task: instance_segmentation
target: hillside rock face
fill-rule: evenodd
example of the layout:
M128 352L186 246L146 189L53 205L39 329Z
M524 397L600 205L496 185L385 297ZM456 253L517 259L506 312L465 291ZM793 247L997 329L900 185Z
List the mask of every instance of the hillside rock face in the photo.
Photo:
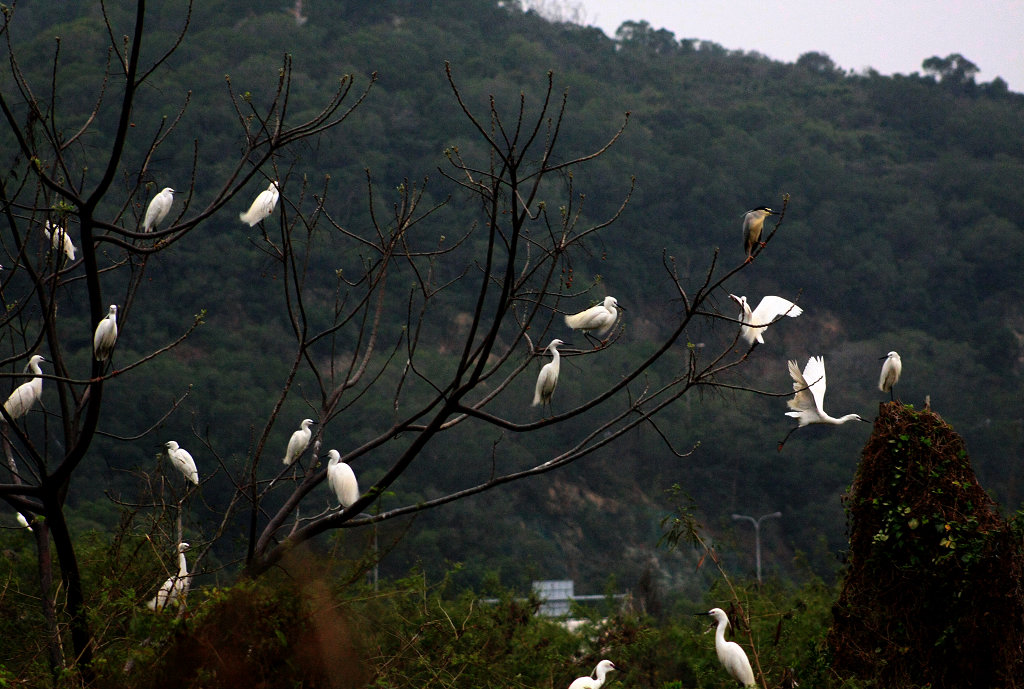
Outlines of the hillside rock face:
M936 414L895 403L881 404L873 434L864 449L858 471L847 499L850 534L849 565L839 599L833 609L833 624L828 637L834 669L841 677L856 676L884 687L982 688L1024 686L1024 556L1020 525L1005 521L974 475L962 438Z

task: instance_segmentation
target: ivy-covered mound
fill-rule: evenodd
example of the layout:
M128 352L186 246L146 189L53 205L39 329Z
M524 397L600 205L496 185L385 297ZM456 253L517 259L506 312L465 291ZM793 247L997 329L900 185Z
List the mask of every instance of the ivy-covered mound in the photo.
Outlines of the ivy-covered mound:
M895 403L882 404L847 501L851 533L848 570L838 602L833 609L833 625L827 638L838 676L857 676L888 688L925 686L948 688L1024 686L1024 561L1019 524L1005 522L997 513L996 505L976 480L962 438L936 414Z

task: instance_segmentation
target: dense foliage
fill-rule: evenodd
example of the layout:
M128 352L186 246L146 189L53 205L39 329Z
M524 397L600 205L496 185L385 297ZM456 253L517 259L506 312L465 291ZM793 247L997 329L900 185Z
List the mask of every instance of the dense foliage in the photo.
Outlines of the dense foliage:
M848 501L851 525L850 563L836 607L829 642L838 674L876 680L881 686L1014 687L1024 665L1024 559L1019 520L1007 522L997 513L995 503L977 482L962 438L936 414L890 402L881 406L873 434L864 451Z

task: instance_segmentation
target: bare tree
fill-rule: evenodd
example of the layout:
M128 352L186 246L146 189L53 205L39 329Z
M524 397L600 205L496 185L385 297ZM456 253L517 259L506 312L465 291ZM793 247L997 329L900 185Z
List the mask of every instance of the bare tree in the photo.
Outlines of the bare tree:
M448 248L417 241L415 224L438 208L419 209L423 189L404 185L386 223L376 214L369 232L361 235L332 223L331 229L367 248L366 272L344 286L332 326L315 333L309 329L303 298L301 262L291 252L287 229L275 246L291 277L288 301L296 343L292 374L305 364L316 381L317 393L308 398L322 423L312 446L331 435L331 424L365 396L391 399L394 417L366 441L340 453L342 461L355 466L385 446L388 466L357 502L347 507L300 517L299 508L326 476L327 468L313 459L303 472L257 490L269 424L252 459L250 541L245 572L258 576L292 547L331 529L359 527L415 513L562 467L607 446L641 423L657 427L655 416L694 386L719 384L717 376L746 359L731 346L702 358L690 347L687 369L660 377L667 382L650 389L644 374L664 361L696 319L734 320L706 307L709 295L744 265L716 277L714 256L702 283L689 293L666 256L665 279L680 306L679 320L647 358L580 405L541 419L515 418L500 410L521 405L499 403L522 392L514 383L522 376L530 378L549 337L567 332L561 316L587 292L572 285L573 262L588 241L614 222L628 203L628 194L616 214L595 224L582 223L584 196L574 188L571 171L597 158L616 142L629 120L598 150L565 160L556 154L564 121L568 93L557 94L551 73L539 104L531 108L524 93L512 115L502 113L493 98L484 113L474 113L447 67L447 75L453 96L485 148L480 160L469 160L455 147L446 150L449 166L441 172L458 187L460 198L479 206L480 220ZM415 462L429 443L439 443L462 424L485 424L499 433L532 433L584 418L584 435L550 450L550 455L534 466L503 471L496 460L487 479L461 486L431 499L369 513L365 510ZM424 352L422 333L443 318L440 296L456 284L465 291L469 282L474 286L473 309L453 350L452 361L442 369ZM467 244L484 247L451 283L439 277L436 265ZM344 328L358 328L357 345L343 368L336 368L334 357L317 356L318 350L336 351L332 340ZM402 337L379 354L382 321L398 310L408 314ZM621 318L612 334L593 348L562 349L570 357L596 358L617 342L625 327ZM400 274L416 284L401 304L390 303L383 284ZM264 512L264 498L271 490L288 492L285 498ZM416 395L407 392L411 380L429 393ZM283 404L293 378L289 378L275 411Z
M54 51L49 93L29 83L8 40L10 62L13 68L12 92L0 92L0 109L7 134L16 142L0 191L0 208L6 221L3 293L7 307L0 324L5 340L4 366L21 362L42 351L52 372L41 375L46 385L56 387L59 408L47 410L38 423L32 411L18 420L2 409L8 474L0 485L0 497L19 512L43 517L38 532L44 606L51 607L47 531L56 551L75 661L89 679L94 648L85 612L85 598L73 540L63 514L68 488L96 436L105 382L147 362L184 340L200 320L173 342L115 371L91 356L88 372L73 361L66 345L82 322L58 313L59 296L68 290L82 294L88 305L90 330L100 322L112 301L120 303L122 323L130 320L131 308L148 260L184 237L227 204L253 177L270 174L263 169L296 142L321 134L341 123L366 94L351 98L352 79L345 77L320 111L307 121L294 123L286 118L291 69L290 58L284 58L274 96L266 110L258 113L249 100L237 99L236 104L243 147L233 171L203 208L191 208L194 189L180 190L181 206L166 226L146 233L133 210L145 205L153 155L166 141L189 104L187 94L176 119L158 121L147 142L134 121L133 106L140 90L182 42L192 11L186 12L176 42L147 64L142 64L146 2L138 1L131 33L117 40L113 21L104 13L110 40L107 68L98 80L95 108L71 125L68 113L57 113L60 55L58 38ZM76 227L80 254L73 260L41 237L51 225L73 236ZM81 139L97 128L100 116L115 123L102 151L81 146ZM124 169L124 151L129 138L148 149L140 169ZM46 613L51 625L51 663L55 672L69 659L62 659L54 614ZM3 32L8 38L15 11L5 7Z
M280 561L286 551L329 530L359 527L412 514L565 466L615 442L642 423L658 430L658 414L696 386L720 384L719 374L744 362L746 354L736 351L739 322L708 305L711 294L745 265L717 272L717 254L695 286L678 277L671 256L664 258L666 293L678 301L678 318L645 358L584 402L539 419L536 411L518 413L548 339L566 332L563 316L604 297L591 285L575 285L573 270L591 241L620 217L630 195L610 217L588 224L572 173L604 153L620 137L629 115L596 151L565 156L560 149L568 100L549 75L536 105L524 93L507 113L492 99L478 110L469 103L448 68L448 84L474 139L473 153L452 146L441 173L456 202L476 210L476 219L449 238L424 230L447 203L424 205L424 183L404 183L391 203L381 202L371 172L367 170L368 227L346 227L331 216L327 180L318 192L307 179L285 180L277 165L294 145L334 129L366 98L373 79L359 95L350 93L354 81L345 76L319 112L305 121L293 122L288 111L291 63L285 56L273 99L262 109L227 83L238 124L241 153L231 172L201 205L194 184L175 193L180 203L153 232L143 232L141 211L155 187L150 165L189 105L187 94L176 118L153 125L132 109L139 91L184 39L189 15L168 51L142 64L146 3L138 0L131 35L119 40L109 17L110 58L97 90L97 106L72 129L55 112L56 92L40 95L21 73L12 47L15 95L0 93L3 121L18 147L0 189L0 206L7 221L4 237L4 366L19 366L36 352L46 352L45 386L55 388L59 405L16 418L3 411L7 471L0 478L0 498L24 514L41 516L47 530L38 533L44 605L49 605L53 672L74 664L89 681L95 647L74 540L65 520L65 497L97 434L105 382L148 363L181 343L202 322L202 314L175 339L118 369L89 357L88 371L67 345L81 324L58 310L61 295L72 291L88 304L90 333L116 302L122 331L131 328L132 303L143 288L146 265L224 208L254 177L278 183L282 196L273 215L259 225L258 244L279 267L293 352L279 395L257 433L242 470L221 459L235 490L191 565L197 575L205 551L243 513L249 526L243 575L258 576ZM469 472L466 482L430 499L366 512L433 444L450 441L463 426L489 427L495 435L543 432L572 424L576 432L551 436L547 457L529 467L505 465L496 448L482 479ZM320 449L337 445L341 460L359 470L372 458L387 463L354 504L338 509L312 491L327 478ZM299 395L318 421L307 458L282 468L281 449L270 442L287 400ZM322 286L311 275L317 236L354 246L354 268L337 271L332 308L324 325ZM692 346L678 358L688 329L707 319L734 323L737 336L719 352L699 354ZM391 414L357 443L343 436L343 420L364 404L387 399ZM72 652L64 655L48 579L50 539L57 554ZM430 351L440 324L450 322L445 299L455 292L467 305L468 318L447 332L449 356L441 362ZM629 312L597 347L562 348L566 357L597 360L622 340ZM117 122L102 151L76 145L102 112ZM48 223L78 236L80 255L71 260L41 236ZM182 498L172 511L156 488L147 509L173 514L180 543ZM126 144L146 140L141 168L127 169ZM52 84L58 83L59 50L54 51ZM142 438L164 421L161 417L135 437ZM658 372L656 387L647 383L650 371ZM195 142L195 161L205 154Z

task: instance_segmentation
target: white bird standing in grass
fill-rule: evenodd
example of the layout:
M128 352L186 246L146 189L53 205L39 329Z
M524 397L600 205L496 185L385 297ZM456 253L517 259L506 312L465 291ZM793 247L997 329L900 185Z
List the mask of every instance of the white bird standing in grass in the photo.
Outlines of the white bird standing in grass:
M328 485L335 494L342 507L346 508L353 504L359 499L360 495L357 479L351 466L344 462L340 462L340 453L333 449L328 452L329 461L327 471Z
M599 662L594 671L595 679L591 676L585 676L577 678L570 684L568 689L599 689L605 682L607 673L618 669L610 660L604 659Z
M94 357L97 361L104 362L108 360L111 354L117 339L118 334L117 323L117 311L118 307L115 305L110 305L107 316L100 321L95 330L93 342L94 348Z
M272 181L266 190L260 193L253 202L248 211L239 215L241 221L247 223L251 227L263 220L273 212L279 197L279 189L276 181Z
M697 615L707 615L713 617L717 623L715 638L715 645L717 657L732 678L739 682L744 687L755 686L755 678L748 658L742 647L737 643L725 640L725 629L729 626L728 615L721 608L714 608L705 613L697 613Z
M745 296L738 297L729 293L730 298L740 306L741 310L739 319L742 323L739 336L752 347L756 344L764 344L762 333L769 325L782 316L796 317L802 314L802 308L788 300L777 296L764 296L757 307L752 312Z
M776 214L772 209L762 206L746 212L743 217L743 227L744 247L747 263L753 259L754 247L759 244L764 248L764 243L760 242L764 221L769 215Z
M782 447L792 432L809 424L841 425L853 420L868 421L857 414L851 413L838 418L828 415L823 409L823 400L826 390L826 378L823 357L810 357L801 375L797 362L792 360L787 363L792 378L795 395L787 403L792 411L786 412L787 416L798 419L799 425L789 431L784 439L779 442L777 449L781 451Z
M894 395L893 388L898 381L901 373L902 367L900 355L895 351L890 351L887 356L880 358L885 360L882 366L878 386L880 391L884 392L889 390L892 402L894 400Z
M4 409L13 420L25 415L29 410L41 397L43 379L41 377L42 371L39 364L46 360L40 355L35 355L30 358L28 366L37 377L17 387L11 394L4 404Z
M624 307L619 306L617 300L611 296L606 296L602 304L597 305L578 313L565 316L565 322L568 327L575 330L581 330L590 339L590 332L595 331L598 336L604 336L614 325L618 317L618 309L625 310Z
M536 382L535 393L532 406L543 404L550 405L550 401L558 382L560 369L560 355L556 347L566 344L559 339L552 339L545 351L552 352L552 360L541 368Z
M172 440L165 443L167 454L174 467L178 469L185 477L189 481L196 485L200 483L196 464L190 453L186 450L180 447L178 443Z
M147 208L144 220L143 227L144 232L150 232L161 222L165 219L169 212L173 202L173 194L176 193L174 189L168 187L163 189L152 199Z
M47 220L44 226L44 234L50 241L53 249L63 252L69 261L74 261L76 253L76 249L65 227L58 225L53 225Z
M177 575L171 576L162 584L155 597L146 604L152 610L160 612L173 603L179 605L183 602L190 586L190 578L187 568L187 563L184 553L191 545L184 542L178 545L179 567Z
M309 426L317 422L307 418L302 421L300 425L300 429L295 431L291 436L289 440L283 462L284 466L291 466L301 454L305 451L309 444L312 436L312 432Z

